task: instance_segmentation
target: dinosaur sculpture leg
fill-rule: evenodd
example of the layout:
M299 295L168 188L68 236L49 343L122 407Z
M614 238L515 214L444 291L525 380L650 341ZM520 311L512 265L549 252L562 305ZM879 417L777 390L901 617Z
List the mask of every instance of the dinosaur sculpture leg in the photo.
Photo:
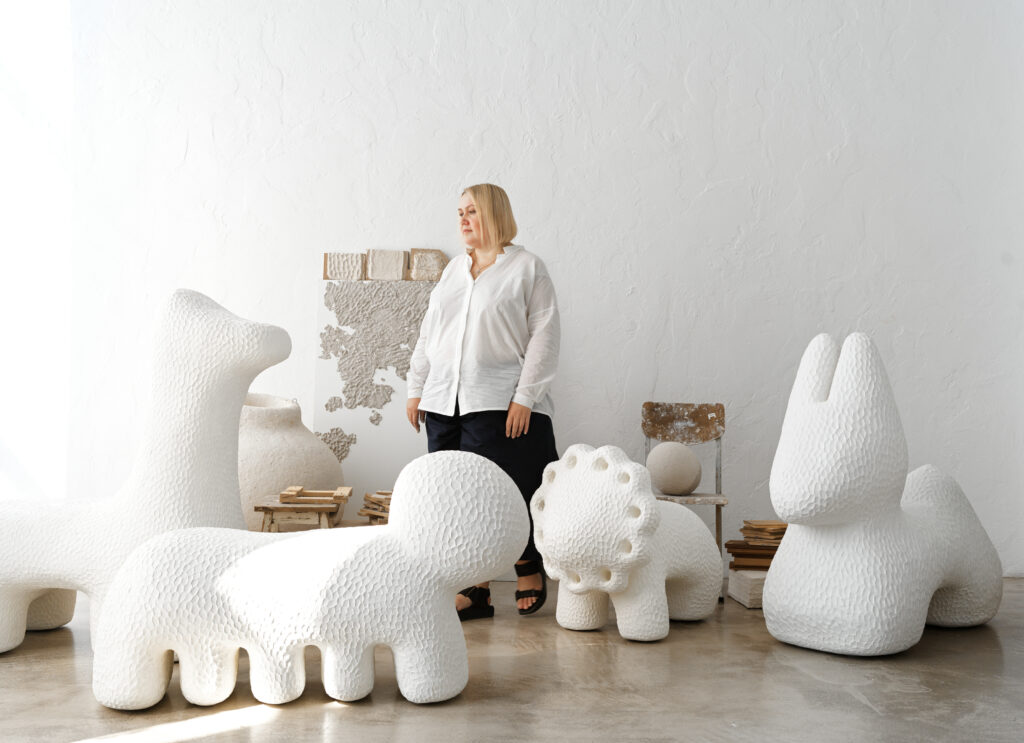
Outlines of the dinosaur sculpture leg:
M569 590L564 582L560 582L556 610L556 621L561 627L572 630L582 631L599 629L608 623L608 594L600 591L593 591L582 594L576 594Z
M667 581L666 585L669 617L674 620L694 621L705 618L714 612L718 597L721 591L722 584L717 567L713 574L707 571Z
M173 651L154 645L146 640L140 640L127 633L113 642L98 644L95 648L93 667L93 693L98 702L113 709L130 710L145 709L158 703L166 694L173 668Z
M305 670L304 647L300 645L295 647L253 648L249 649L250 673L250 684L253 695L258 701L269 704L284 704L301 696L305 686Z
M415 703L426 703L442 701L458 695L468 683L468 658L465 641L459 621L453 612L438 618L425 617L425 632L393 646L396 676L400 692L408 700Z
M24 641L27 625L27 616L30 604L41 593L36 589L28 589L7 585L0 588L0 653L16 648Z
M632 574L627 590L611 596L615 608L619 633L625 639L644 641L653 641L662 639L669 634L669 616L664 575L651 570L638 570Z
M238 647L210 642L203 642L197 647L182 648L179 652L179 661L180 684L183 695L189 702L199 705L213 705L225 700L233 692L237 677Z
M331 697L343 701L355 701L363 698L371 693L374 683L374 645L354 644L325 646L321 651L323 682L326 693Z
M69 623L73 617L76 605L77 591L69 589L53 589L34 600L29 606L27 614L27 629L35 631L59 628Z

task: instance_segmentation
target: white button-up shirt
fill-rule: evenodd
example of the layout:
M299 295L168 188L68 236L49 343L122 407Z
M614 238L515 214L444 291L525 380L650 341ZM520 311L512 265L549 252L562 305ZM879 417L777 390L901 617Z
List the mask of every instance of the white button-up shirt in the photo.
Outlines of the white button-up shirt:
M511 401L551 416L554 407L548 391L556 370L560 339L559 317L553 284L541 259L519 246L511 245L474 281L471 272L472 259L469 253L449 262L431 295L407 376L409 398L421 397L420 410L453 416L457 401L460 414L489 410L507 410Z

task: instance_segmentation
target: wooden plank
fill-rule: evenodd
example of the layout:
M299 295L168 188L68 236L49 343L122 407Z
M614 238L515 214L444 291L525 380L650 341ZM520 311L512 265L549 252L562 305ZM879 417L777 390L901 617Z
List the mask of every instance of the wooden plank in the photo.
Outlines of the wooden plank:
M725 413L723 404L658 403L649 401L643 403L641 424L643 432L647 437L661 441L674 441L689 445L707 442L722 437L725 429Z
M292 487L281 492L278 500L282 503L345 503L351 496L353 487L343 486L331 491L317 491L305 490L300 487Z
M659 494L654 494L658 500L678 503L686 505L705 505L724 506L728 504L728 497L715 495L702 494L678 496Z
M295 513L320 512L334 513L338 509L339 504L331 502L332 503L298 503L290 504L270 503L258 504L254 506L254 510L260 512L291 512Z

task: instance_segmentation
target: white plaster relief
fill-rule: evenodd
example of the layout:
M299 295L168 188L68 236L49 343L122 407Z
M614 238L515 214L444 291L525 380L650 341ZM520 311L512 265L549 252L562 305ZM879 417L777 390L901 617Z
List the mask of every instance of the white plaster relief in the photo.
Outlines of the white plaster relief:
M111 587L111 597L97 630L92 689L99 703L118 709L142 709L156 704L165 696L172 669L172 650L180 657L181 692L192 704L215 705L230 696L235 687L239 647L248 650L252 696L267 704L283 704L300 696L305 686L304 647L314 645L321 650L324 691L335 699L350 701L368 696L374 685L374 648L380 644L391 648L400 692L413 703L437 702L458 695L467 684L469 671L465 641L454 603L459 588L498 577L521 553L528 541L529 521L525 504L514 482L496 464L469 452L444 451L419 457L404 468L394 486L388 525L282 534L259 534L212 528L175 531L148 542L130 556Z
M531 501L535 541L548 575L559 581L556 619L561 626L573 630L596 630L607 624L609 599L614 605L619 633L626 639L642 641L660 640L669 634L670 620L698 620L714 612L722 583L722 557L710 532L694 513L682 505L655 500L647 468L629 459L621 449L608 445L597 449L579 443L568 448L561 459L546 466L542 484Z
M841 345L827 334L817 335L805 351L793 386L770 478L771 500L777 514L790 524L766 577L762 606L769 633L784 642L829 652L865 656L897 653L918 643L926 623L953 628L987 623L999 608L1002 592L1002 568L996 550L956 481L929 464L908 473L907 443L890 384L878 351L867 334L854 333Z
M326 278L330 280L341 280L356 281L366 279L366 255L362 253L328 253L326 264Z
M409 263L407 251L376 249L367 251L366 266L366 275L368 279L387 281L401 281L405 279Z
M288 357L292 344L282 328L241 319L200 293L179 289L167 302L157 328L149 416L133 471L123 486L110 498L66 504L14 501L0 503L0 653L20 645L27 627L42 629L64 625L73 615L75 590L89 594L93 627L102 614L107 587L129 552L151 537L172 529L193 526L217 526L245 529L239 501L238 458L239 417L247 389L257 374Z
M444 252L434 249L410 249L410 261L409 278L414 281L439 281L444 269L449 261L448 257Z
M337 358L337 373L343 384L341 395L346 409L363 407L380 410L391 401L395 389L389 385L377 383L376 377L378 370L393 367L399 378L406 379L411 356L434 284L430 282L327 282L325 286L324 303L337 319L337 326L327 325L321 333L321 359ZM356 331L350 335L341 330L342 324Z
M335 427L326 432L318 432L316 435L333 451L339 462L348 457L352 446L357 443L357 434L347 434L339 427Z

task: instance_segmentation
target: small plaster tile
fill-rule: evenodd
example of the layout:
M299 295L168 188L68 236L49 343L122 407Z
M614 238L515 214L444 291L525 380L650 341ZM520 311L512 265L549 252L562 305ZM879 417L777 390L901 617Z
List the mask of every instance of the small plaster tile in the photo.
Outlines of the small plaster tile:
M414 281L439 281L442 273L449 260L444 252L434 249L411 249L410 254L410 267L409 278Z
M366 255L362 253L326 253L326 279L356 281L366 279Z
M406 269L408 263L408 254L404 251L375 249L368 251L366 264L367 268L366 274L368 279L375 280L402 281L405 277Z
M374 425L379 425L382 421L382 416L380 412L375 410L370 416L369 419L370 423Z

